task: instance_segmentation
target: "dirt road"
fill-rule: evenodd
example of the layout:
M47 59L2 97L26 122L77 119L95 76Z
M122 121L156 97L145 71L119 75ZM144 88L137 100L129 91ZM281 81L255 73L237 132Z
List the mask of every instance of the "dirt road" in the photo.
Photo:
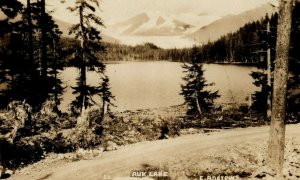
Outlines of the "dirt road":
M212 166L210 159L217 156L220 158L231 157L233 164L233 168L238 167L238 161L244 158L251 162L253 157L253 164L262 163L257 160L259 154L264 154L266 144L268 137L269 127L257 127L251 128L226 130L211 133L187 135L176 138L149 142L144 142L122 147L115 151L105 152L100 156L92 160L83 160L72 162L51 162L53 163L40 162L36 165L31 165L20 171L18 171L10 178L16 180L50 179L59 180L76 179L80 180L119 179L128 179L133 170L141 170L147 166L156 167L162 170L174 171L182 172L177 175L173 173L172 178L176 177L180 179L187 176L186 168L195 168L193 171L197 172L201 167L208 169ZM300 137L300 124L287 126L287 139ZM235 153L242 154L236 158ZM220 161L213 161L218 165ZM227 164L226 166L231 166Z

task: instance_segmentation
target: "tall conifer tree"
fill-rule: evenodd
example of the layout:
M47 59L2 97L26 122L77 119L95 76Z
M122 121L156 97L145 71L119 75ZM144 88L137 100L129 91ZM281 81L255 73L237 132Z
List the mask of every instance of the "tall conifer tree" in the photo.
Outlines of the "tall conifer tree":
M190 60L191 58L191 63L190 65L186 64L183 65L184 71L186 74L184 78L185 84L181 86L181 92L180 94L184 96L185 102L188 106L188 110L187 114L190 115L197 117L201 117L202 116L204 112L210 112L214 107L214 100L219 97L218 92L219 91L215 91L213 92L208 90L207 87L213 85L213 83L207 83L204 76L204 72L202 64L200 64L198 56L199 56L199 50L197 47L193 47L191 51Z
M80 73L77 79L77 86L73 87L74 91L73 93L77 95L75 100L71 103L71 110L75 113L81 113L79 112L81 109L95 104L92 97L99 93L99 87L93 86L87 84L87 77L86 75L88 70L95 71L99 73L104 73L105 66L98 58L97 54L105 49L103 48L101 42L101 37L100 32L96 27L103 26L102 19L95 15L96 9L99 5L98 0L76 0L74 6L67 8L72 12L77 13L79 18L79 23L73 25L69 33L75 35L75 39L77 39L80 41L80 45L74 48L75 49L74 54L73 52L74 57L73 61L75 66L79 69Z

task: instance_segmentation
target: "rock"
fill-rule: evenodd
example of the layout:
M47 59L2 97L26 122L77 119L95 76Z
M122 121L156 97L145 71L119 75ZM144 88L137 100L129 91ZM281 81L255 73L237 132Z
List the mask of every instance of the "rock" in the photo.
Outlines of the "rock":
M86 152L84 149L80 148L75 152L79 155L82 156L83 156L87 153Z
M102 148L101 146L99 149L92 150L93 154L93 157L97 157L102 155L104 150L103 146Z
M4 167L0 165L0 178L5 172L5 168Z
M105 150L108 151L117 150L118 148L118 146L115 142L109 141L106 143L106 147Z
M123 122L128 123L130 121L130 117L124 117L123 120Z
M268 167L263 166L265 167L260 168L257 172L253 173L255 178L262 179L272 179L273 177L273 180L276 174Z
M12 175L14 172L11 170L6 170L6 174Z

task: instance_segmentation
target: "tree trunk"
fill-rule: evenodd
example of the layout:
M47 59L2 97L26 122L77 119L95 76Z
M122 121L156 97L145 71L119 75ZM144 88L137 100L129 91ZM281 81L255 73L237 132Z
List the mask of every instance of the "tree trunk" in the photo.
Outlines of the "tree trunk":
M27 21L28 25L28 38L29 52L29 56L28 58L30 63L33 63L33 41L32 26L31 10L31 5L30 0L27 0L27 19L28 23Z
M90 126L88 114L88 110L86 109L84 105L82 105L81 112L80 116L77 118L77 123L76 127L84 127L86 128Z
M33 51L33 38L32 31L33 29L32 25L31 10L31 5L30 0L27 0L27 23L28 27L27 31L28 35L28 62L30 63L31 67L30 67L32 71L31 73L31 77L33 80L34 76L34 72L33 74L34 68Z
M102 101L102 117L101 115L102 119L102 123L104 121L105 111L105 109L106 103L104 99Z
M80 91L80 95L82 103L79 119L78 117L77 121L77 126L82 126L83 124L87 124L86 107L87 109L86 96L86 66L84 53L85 45L86 37L85 39L85 34L83 10L83 4L81 4L79 8L80 27L82 35L82 37L80 40L81 56L80 69L80 83L79 85L81 89Z
M53 40L53 67L55 83L54 86L54 98L55 104L54 111L59 114L60 114L59 107L58 109L59 101L59 96L58 98L59 94L58 95L59 91L59 88L57 82L58 84L58 72L57 61L56 42L54 38Z
M54 39L53 40L53 64L54 78L56 82L58 78L57 76L58 74L57 70L57 66L56 51L56 43ZM57 84L55 81L54 90L54 98L56 105L58 102L58 89ZM56 107L57 109L57 104Z
M271 87L271 55L270 44L268 45L267 54L267 83L268 87ZM267 117L269 121L271 117L271 96L272 96L271 92L268 92L267 101ZM270 23L268 19L267 26L267 34L269 37L270 29Z
M80 25L82 34L81 45L81 66L80 73L81 71L80 80L80 86L85 89L81 92L81 96L83 101L86 101L86 91L85 93L86 85L86 70L85 53L85 49L86 35L84 31L85 31L84 24L83 10L83 6L82 3L79 9L80 23ZM87 105L86 102L83 102L83 107L84 105L86 109L87 108L86 105Z
M285 127L284 120L285 122L286 97L287 91L288 69L288 64L289 52L290 40L291 24L292 12L293 0L281 0L280 4L278 24L277 40L276 49L276 58L274 74L274 80L272 106L272 110L270 131L270 135L268 145L268 164L271 169L274 170L278 179L281 179L282 177L284 158L285 132Z
M42 80L46 80L47 78L47 55L46 38L46 27L45 23L46 20L45 15L46 17L45 4L45 0L41 0L40 2L41 10L40 25L41 32L40 43L41 43L40 48L40 56L41 70L41 74Z
M195 98L198 112L199 113L199 117L203 116L202 115L201 107L198 99L198 94L196 91L196 97Z

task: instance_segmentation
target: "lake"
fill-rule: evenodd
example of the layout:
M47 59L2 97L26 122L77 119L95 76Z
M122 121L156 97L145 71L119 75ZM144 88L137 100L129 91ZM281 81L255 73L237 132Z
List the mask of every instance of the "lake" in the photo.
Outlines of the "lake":
M183 97L179 94L181 89L180 85L184 83L182 79L184 75L181 63L163 61L155 62L123 62L111 64L107 64L107 68L106 73L110 79L111 90L116 99L115 104L118 106L112 110L118 111L142 109L150 108L165 107L173 105L178 105L184 103ZM253 71L257 70L257 68L249 66L212 64L204 64L203 67L205 71L204 75L208 82L208 83L212 82L216 84L209 89L213 90L219 90L220 98L216 100L216 103L222 105L239 105L247 102L246 98L256 90L258 89L252 84L253 80L249 74ZM74 68L66 68L61 74L63 82L67 85L66 90L63 96L63 101L60 108L65 111L73 98L71 86L75 86L75 79L78 73L78 70ZM87 83L95 85L100 83L99 75L90 71L87 75Z

